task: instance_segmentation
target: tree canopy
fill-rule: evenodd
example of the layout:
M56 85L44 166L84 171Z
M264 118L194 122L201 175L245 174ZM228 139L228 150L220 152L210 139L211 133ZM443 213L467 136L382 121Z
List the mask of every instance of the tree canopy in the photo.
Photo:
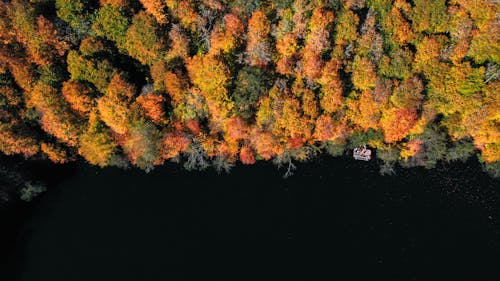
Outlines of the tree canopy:
M463 160L475 155L491 175L500 175L500 27L498 20L499 2L487 0L371 0L361 1L291 0L283 1L263 0L241 1L215 0L161 0L41 1L13 0L0 3L0 150L3 154L46 159L61 163L81 158L100 167L134 165L147 170L168 160L185 161L187 168L205 168L211 165L223 171L238 161L245 164L274 159L278 164L311 159L321 151L337 156L358 145L367 145L376 150L385 170L390 165L434 167L437 162Z

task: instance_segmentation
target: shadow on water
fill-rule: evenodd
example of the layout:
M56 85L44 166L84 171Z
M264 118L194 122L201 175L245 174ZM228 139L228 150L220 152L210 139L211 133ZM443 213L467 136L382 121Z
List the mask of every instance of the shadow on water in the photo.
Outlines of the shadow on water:
M29 231L23 229L26 221L32 218L39 213L42 215L50 211L50 207L41 209L37 206L45 199L40 198L36 198L31 202L23 202L14 188L11 197L5 206L0 206L0 219L1 223L0 242L0 280L17 280L17 277L22 270L22 264L18 262L21 257L22 253L18 251L19 247L29 235ZM12 175L3 175L8 181L10 176L16 178L15 182L8 183L13 189L15 185L23 184L24 181L28 182L43 182L47 187L52 197L56 198L59 194L60 184L66 179L72 177L75 171L76 165L72 164L62 165L53 164L46 161L27 161L18 157L9 157L3 156L0 160L0 165L6 168L6 173L11 173Z
M69 178L52 184L57 186L45 194L34 206L29 219L24 222L12 261L11 280L33 281L42 280L58 281L101 280L311 280L493 280L500 276L496 265L500 257L499 182L482 173L474 161L440 166L430 171L422 169L397 170L398 176L380 177L375 163L356 162L348 159L323 158L313 163L299 165L295 175L285 180L280 176L285 172L268 163L260 163L250 167L237 165L229 175L218 175L213 171L187 172L172 163L147 174L138 170L100 169L80 164ZM42 173L53 173L50 169Z

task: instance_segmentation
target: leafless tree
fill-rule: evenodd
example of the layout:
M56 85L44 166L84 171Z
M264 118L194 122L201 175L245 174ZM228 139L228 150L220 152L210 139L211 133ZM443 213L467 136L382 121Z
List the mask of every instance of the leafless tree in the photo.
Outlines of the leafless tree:
M292 157L291 153L287 151L281 154L274 158L273 163L277 166L278 170L282 168L282 167L286 167L286 171L284 175L283 176L285 179L293 175L293 171L297 168L293 163L292 161Z
M395 175L394 162L384 162L380 167L380 174L383 175Z
M235 164L228 162L226 158L218 156L217 158L216 156L212 162L212 164L215 170L220 174L224 171L227 175Z
M201 11L201 19L198 26L200 33L201 40L205 45L207 48L207 50L209 50L211 45L210 42L210 37L216 17L216 11L213 10L206 6L202 5L200 9Z
M210 166L210 164L208 161L208 156L207 156L205 151L202 146L198 143L194 141L193 141L190 147L190 150L186 153L184 154L187 156L187 160L184 164L185 169L190 171L193 170L204 170Z
M487 66L485 74L484 82L486 83L497 80L499 77L500 79L500 69L497 64L492 63L488 63Z

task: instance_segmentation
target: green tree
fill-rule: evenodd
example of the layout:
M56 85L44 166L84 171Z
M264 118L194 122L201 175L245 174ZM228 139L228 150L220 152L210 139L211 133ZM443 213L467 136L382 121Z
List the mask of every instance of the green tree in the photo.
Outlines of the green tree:
M381 60L378 66L378 72L379 74L388 78L396 78L402 80L404 80L410 77L412 73L411 66L413 59L413 55L411 51L404 49L399 48L391 51L389 56L384 55Z
M448 19L447 12L446 0L413 0L415 5L412 11L411 17L413 30L416 32L423 32L436 33L445 32L447 28L447 23Z
M343 8L336 17L335 22L335 44L340 45L345 45L353 43L357 38L358 34L357 33L357 28L359 21L359 17L352 11L348 9Z
M233 98L235 106L234 111L235 109L236 114L241 116L244 118L251 118L255 111L256 105L260 97L267 93L269 86L269 78L267 74L258 67L246 67L239 71L239 72L235 82L235 88L233 92Z
M123 8L117 6L113 6L108 4L100 8L97 14L94 22L92 28L96 35L103 37L115 42L119 48L124 48L127 37L127 30L130 24L130 19Z
M57 16L64 21L68 23L75 32L80 35L89 34L91 26L90 5L86 1L78 0L56 0L55 5L57 12Z
M152 16L144 12L140 12L133 17L133 21L126 34L127 41L126 39L125 47L129 55L137 59L143 64L152 65L161 57L165 50L165 43L160 35L161 31L159 26Z
M72 50L69 53L67 57L68 71L71 75L71 79L77 81L87 81L91 83L102 93L104 93L112 77L117 73L117 69L106 59L100 59L92 57L88 57L81 54L80 52Z

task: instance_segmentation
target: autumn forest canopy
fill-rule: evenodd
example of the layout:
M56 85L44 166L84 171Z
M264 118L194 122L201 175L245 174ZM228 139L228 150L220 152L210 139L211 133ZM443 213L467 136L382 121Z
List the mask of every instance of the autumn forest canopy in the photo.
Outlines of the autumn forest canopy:
M227 170L236 163L252 164L259 160L271 160L278 164L309 160L322 153L338 156L364 144L373 149L384 173L391 173L393 166L433 168L438 161L462 161L475 156L490 174L500 177L500 3L492 0L150 0L2 0L0 4L0 151L6 155L21 155L30 159L48 159L59 164L84 158L93 165L126 167L132 165L148 170L167 161L179 161L188 169L204 169L212 166L219 170Z

